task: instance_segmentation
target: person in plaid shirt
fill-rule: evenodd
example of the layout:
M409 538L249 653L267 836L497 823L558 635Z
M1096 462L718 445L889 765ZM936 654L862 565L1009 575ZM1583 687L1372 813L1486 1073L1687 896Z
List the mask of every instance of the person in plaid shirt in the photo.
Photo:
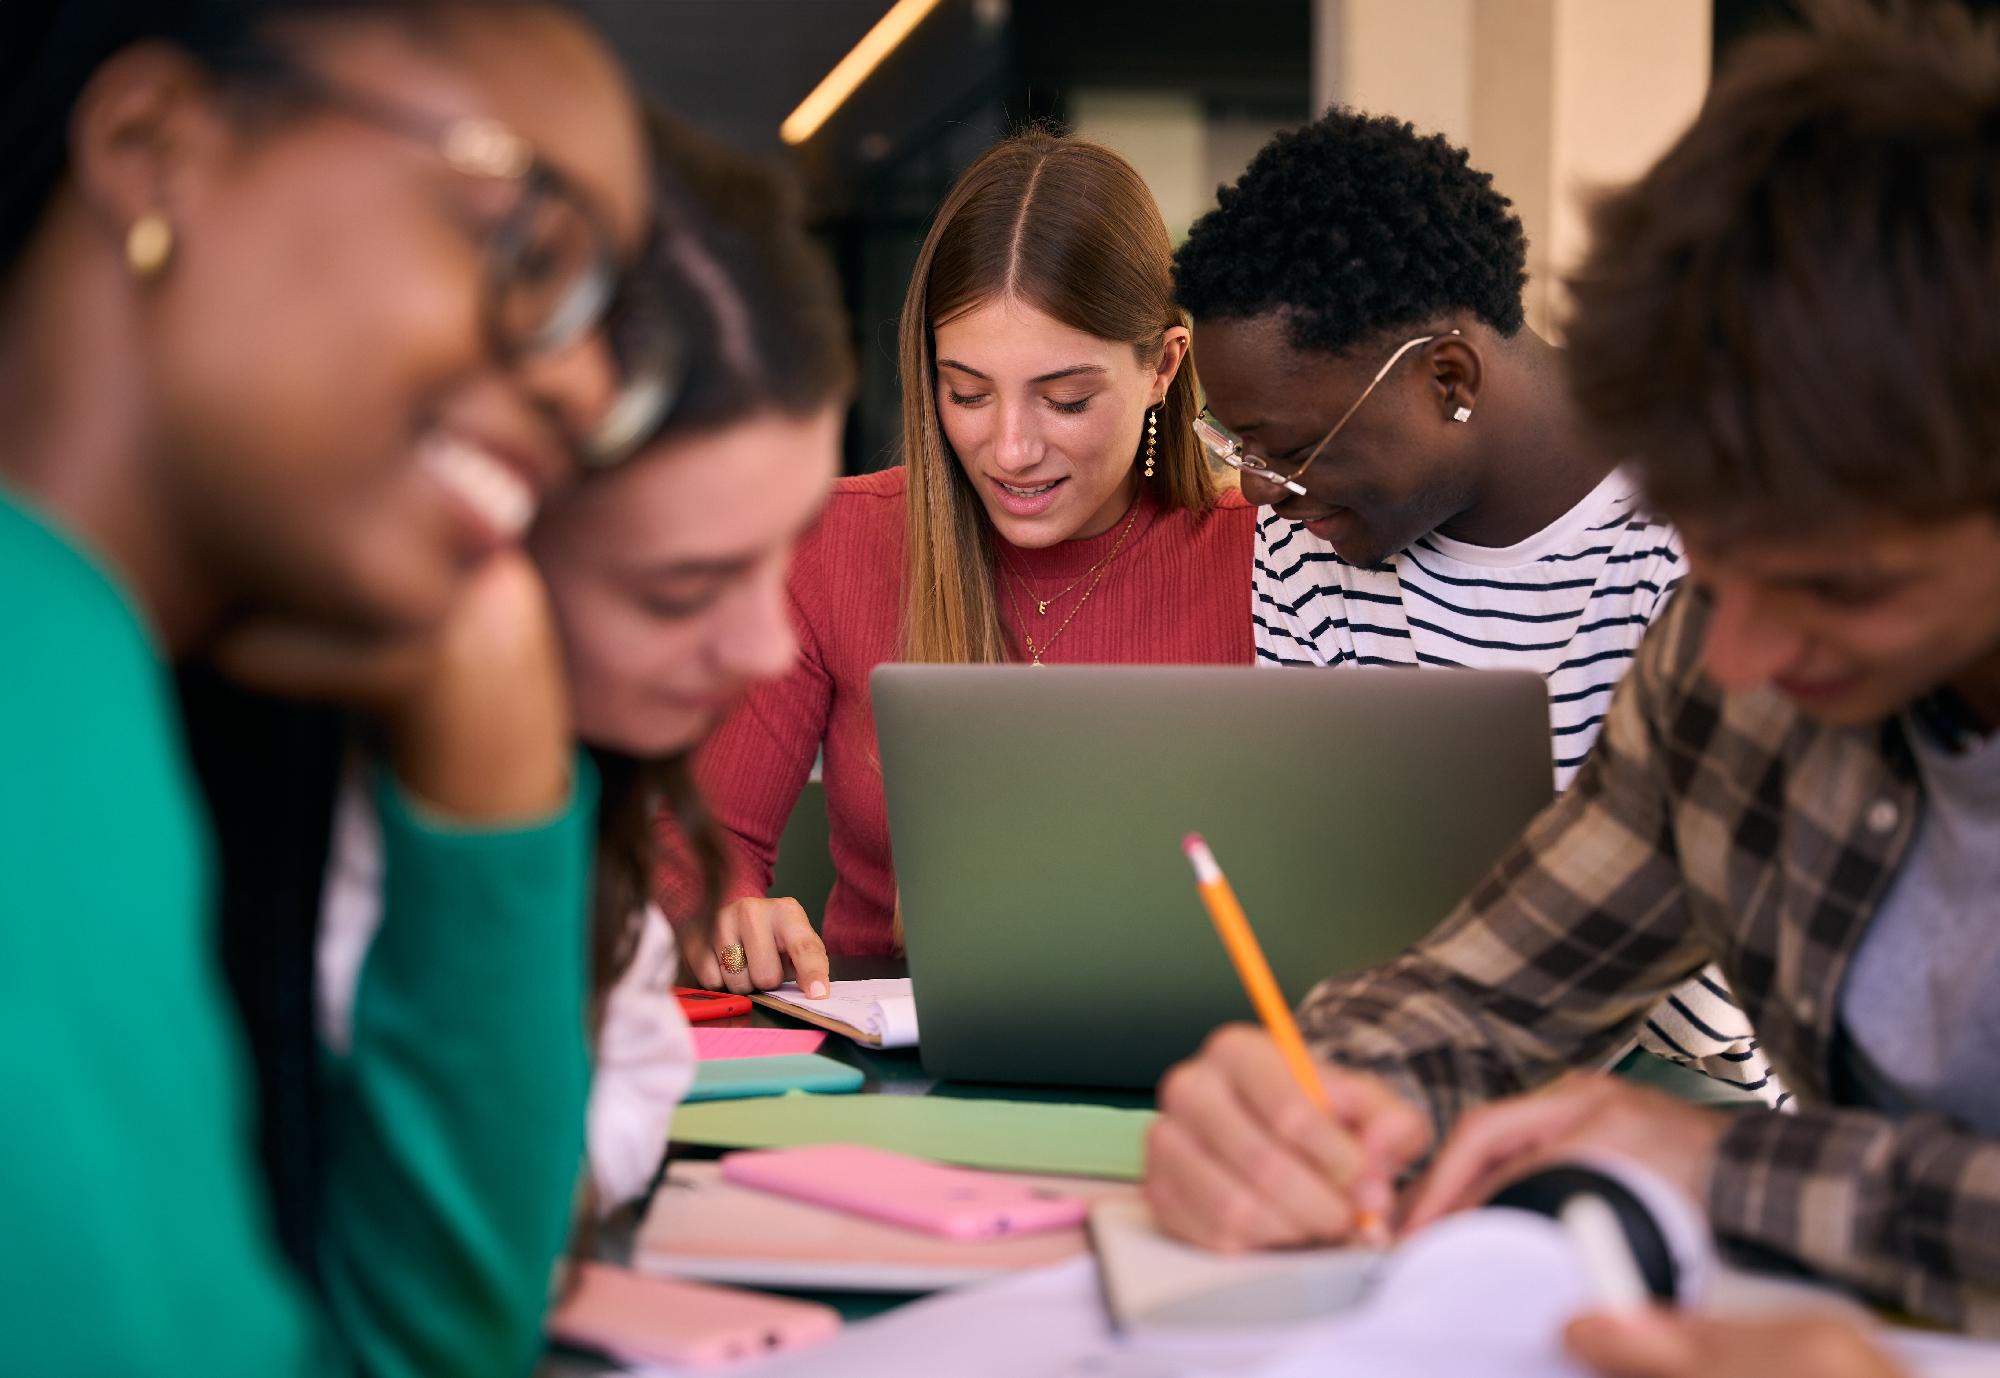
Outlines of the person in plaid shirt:
M1582 415L1611 452L1631 455L1649 502L1682 531L1693 580L1649 631L1580 776L1439 931L1388 965L1318 986L1300 1012L1337 1114L1317 1116L1262 1033L1230 1027L1167 1077L1148 1147L1146 1195L1167 1230L1227 1248L1343 1238L1376 1212L1416 1229L1552 1158L1607 1151L1640 1162L1704 1202L1719 1242L1732 1256L1799 1267L1917 1316L2000 1334L2000 734L2000 139L2000 43L1950 5L1892 18L1855 9L1747 46L1684 136L1649 174L1596 208L1592 251L1574 279L1566 368ZM1796 1111L1701 1109L1619 1080L1575 1073L1620 1045L1663 993L1710 961L1723 969ZM1393 1185L1429 1160L1397 1200Z
M1509 202L1461 148L1394 118L1338 107L1269 141L1174 253L1175 294L1198 336L1207 406L1197 430L1214 457L1239 469L1244 499L1258 505L1251 608L1256 661L1261 666L1522 669L1546 678L1555 789L1566 789L1586 757L1645 630L1668 606L1686 567L1672 527L1642 509L1636 479L1584 432L1562 381L1562 352L1525 324L1526 238ZM1778 1105L1784 1096L1719 973L1705 970L1670 992L1637 1029L1638 1046Z

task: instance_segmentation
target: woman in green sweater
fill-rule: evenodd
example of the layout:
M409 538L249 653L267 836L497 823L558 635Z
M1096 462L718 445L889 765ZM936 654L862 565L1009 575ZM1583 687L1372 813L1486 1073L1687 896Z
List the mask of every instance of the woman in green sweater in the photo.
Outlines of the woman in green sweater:
M570 476L577 456L616 457L604 423L650 387L644 336L602 329L649 204L643 141L623 79L589 33L555 6L461 0L7 0L0 17L0 507L0 877L0 1237L0 1369L47 1374L498 1374L530 1364L550 1265L564 1238L583 1125L584 921L594 782L572 755L560 658L539 579L512 547L546 490ZM343 692L374 709L385 763L372 787L385 838L385 917L357 995L350 1050L325 1071L338 1111L326 1176L318 1297L278 1257L252 1156L244 1057L213 966L210 844L177 733L167 662L203 647L270 681Z

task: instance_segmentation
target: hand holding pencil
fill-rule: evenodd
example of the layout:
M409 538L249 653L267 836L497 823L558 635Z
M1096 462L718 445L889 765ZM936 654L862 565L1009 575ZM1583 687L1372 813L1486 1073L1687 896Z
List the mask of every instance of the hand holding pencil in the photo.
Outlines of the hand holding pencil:
M1160 1086L1161 1117L1148 1136L1145 1187L1147 1198L1162 1229L1191 1242L1224 1250L1385 1239L1396 1177L1431 1145L1430 1121L1379 1078L1322 1064L1310 1055L1233 892L1199 836L1184 843L1213 922L1264 1026L1232 1025L1216 1031L1196 1056L1172 1070Z

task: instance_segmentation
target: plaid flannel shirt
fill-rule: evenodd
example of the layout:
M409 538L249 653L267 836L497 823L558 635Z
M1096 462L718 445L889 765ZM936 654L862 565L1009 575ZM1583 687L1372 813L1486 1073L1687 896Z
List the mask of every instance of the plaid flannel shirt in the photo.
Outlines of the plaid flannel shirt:
M1739 1110L1721 1143L1706 1202L1719 1244L1733 1254L1786 1259L1908 1312L1985 1333L2000 1333L2000 1143L1932 1113L1899 1118L1833 1104L1841 1052L1838 1000L1849 961L1907 852L1922 803L1918 776L1898 725L1846 730L1814 723L1773 690L1723 694L1698 669L1709 603L1686 592L1650 630L1582 773L1439 930L1401 957L1361 975L1321 983L1301 1006L1303 1029L1323 1056L1384 1075L1432 1114L1441 1135L1470 1104L1531 1089L1569 1068L1599 1064L1626 1043L1659 998L1711 960L1721 968L1794 1097L1795 1113Z

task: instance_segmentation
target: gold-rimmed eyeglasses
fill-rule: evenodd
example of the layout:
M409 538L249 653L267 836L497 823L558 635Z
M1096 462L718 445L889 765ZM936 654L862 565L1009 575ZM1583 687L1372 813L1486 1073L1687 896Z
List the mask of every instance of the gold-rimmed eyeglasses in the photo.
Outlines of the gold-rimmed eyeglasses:
M1299 480L1399 361L1413 349L1448 335L1456 336L1462 333L1456 328L1415 338L1400 345L1374 375L1363 391L1297 465L1288 472L1279 469L1266 459L1250 451L1242 441L1205 411L1193 422L1193 429L1206 452L1215 460L1298 496L1305 496L1307 491Z

